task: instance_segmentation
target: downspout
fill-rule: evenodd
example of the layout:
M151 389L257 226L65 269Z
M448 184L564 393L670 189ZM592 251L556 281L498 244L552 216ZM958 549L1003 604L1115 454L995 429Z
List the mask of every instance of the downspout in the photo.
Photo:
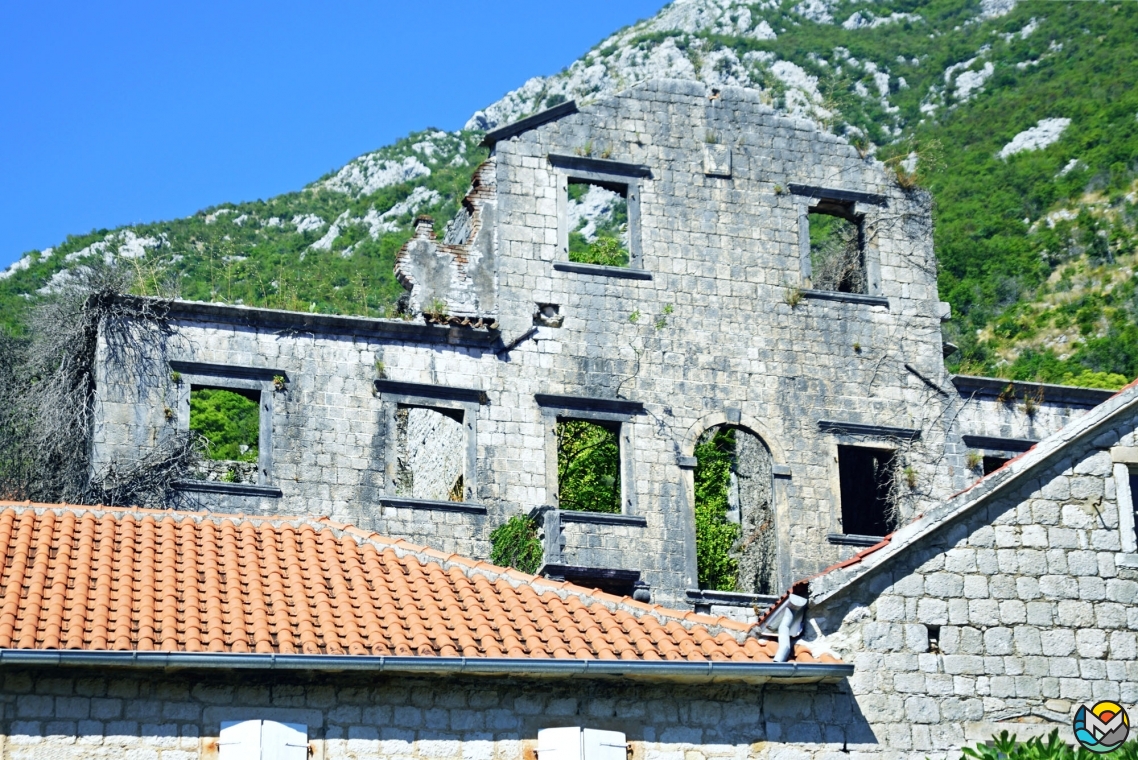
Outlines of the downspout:
M777 635L779 645L774 658L774 662L787 663L793 654L794 639L802 633L806 609L808 601L805 597L790 592L760 625L758 631L759 635L772 636Z
M774 662L787 662L792 651L793 647L793 640L791 634L791 628L795 615L795 611L788 606L783 610L778 628L778 636L779 646L776 654L774 658Z

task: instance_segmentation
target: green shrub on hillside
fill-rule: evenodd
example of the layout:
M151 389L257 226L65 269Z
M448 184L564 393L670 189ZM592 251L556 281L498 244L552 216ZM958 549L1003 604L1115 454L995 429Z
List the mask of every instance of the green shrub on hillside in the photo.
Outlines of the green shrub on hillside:
M227 461L257 462L259 453L259 402L253 398L233 391L217 388L194 388L190 397L190 429L204 437L208 443L206 451L209 459Z

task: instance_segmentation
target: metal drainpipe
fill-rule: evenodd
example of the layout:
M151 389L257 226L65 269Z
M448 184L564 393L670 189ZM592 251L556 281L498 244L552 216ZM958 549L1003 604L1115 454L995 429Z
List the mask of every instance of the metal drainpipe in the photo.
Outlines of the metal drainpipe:
M411 656L262 654L64 650L34 650L0 649L0 669L15 666L69 666L143 668L192 668L236 670L307 670L340 672L352 670L409 674L438 675L462 674L510 676L613 677L643 677L707 682L720 679L839 678L853 675L853 666L848 664L735 661L564 660L552 658L482 658Z
M780 619L778 630L779 647L774 659L775 662L787 662L793 649L793 643L790 631L795 615L795 611L788 605L784 609Z

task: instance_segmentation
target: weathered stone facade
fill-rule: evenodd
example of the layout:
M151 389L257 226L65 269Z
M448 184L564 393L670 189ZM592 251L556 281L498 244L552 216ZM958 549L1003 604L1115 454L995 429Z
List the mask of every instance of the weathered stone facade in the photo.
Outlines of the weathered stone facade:
M188 484L186 493L202 506L233 512L322 515L467 556L488 557L490 531L512 515L558 506L555 427L560 417L601 420L620 424L623 520L569 514L545 543L561 564L639 571L658 602L683 605L696 583L692 472L696 440L714 425L735 425L755 435L771 454L769 551L764 556L776 589L850 556L867 541L844 538L837 457L839 444L892 450L905 482L895 489L902 523L979 477L968 465L968 436L1038 440L1094 404L1057 405L1049 392L1031 403L1038 409L956 390L944 370L940 324L948 309L938 301L928 198L898 186L886 168L808 122L777 115L755 92L731 87L712 92L697 83L657 80L579 109L571 107L489 136L493 156L477 173L471 195L441 242L422 223L396 263L412 309L446 325L295 314L208 304L174 304L171 335L147 382L123 381L101 367L94 459L98 469L147 451L168 431L188 427L188 389L196 382L261 390L263 409L259 483L228 488ZM396 410L400 404L461 411L467 444L462 501L407 499L398 472ZM627 199L630 265L621 269L568 261L567 187L571 179L622 187ZM865 294L812 290L808 228L811 208L839 208L859 222L864 240ZM180 385L166 380L166 364L182 373Z
M4 760L118 758L165 760L216 760L220 721L262 719L306 725L314 760L532 760L541 728L574 725L625 732L636 760L684 760L692 750L732 760L768 755L772 748L767 737L780 737L783 741L822 740L817 724L805 725L798 714L850 716L850 701L837 684L810 688L737 684L697 685L574 681L557 683L488 679L421 679L384 676L238 677L204 673L155 676L33 670L6 672L3 684L4 735L1 755ZM828 729L827 737L840 749L838 729Z
M1135 512L1131 495L1121 495L1114 463L1138 453L1138 392L1134 389L1092 413L1099 425L1076 424L893 536L898 550L881 549L857 564L811 582L812 615L818 627L806 637L854 662L857 673L849 682L860 708L873 727L872 749L885 745L902 754L937 756L943 749L984 740L1004 729L1023 737L1059 728L1070 739L1069 723L1077 705L1112 699L1128 706L1138 703L1138 555L1133 552L1133 523L1119 519Z
M6 757L106 757L126 750L162 759L212 757L220 720L248 718L304 723L317 758L445 758L530 759L540 727L575 725L625 732L635 758L662 760L701 757L831 760L841 757L958 758L960 748L1006 729L1022 738L1057 730L1070 741L1070 719L1077 706L1108 698L1129 706L1138 702L1138 566L1129 473L1138 471L1138 386L1132 386L967 490L933 507L871 550L812 579L803 641L817 654L833 652L854 665L856 674L841 683L643 683L627 680L421 679L276 673L261 675L98 673L77 669L6 669L2 699Z

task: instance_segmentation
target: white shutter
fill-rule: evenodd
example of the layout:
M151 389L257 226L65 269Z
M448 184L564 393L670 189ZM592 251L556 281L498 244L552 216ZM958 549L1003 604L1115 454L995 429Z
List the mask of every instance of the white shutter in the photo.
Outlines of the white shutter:
M261 756L261 721L257 720L249 721L226 721L221 723L221 729L219 737L219 760L259 760Z
M627 746L624 733L573 727L544 729L538 732L538 760L627 760Z
M624 733L618 732L588 729L583 730L583 760L627 760L627 744Z
M582 760L582 730L578 727L544 728L538 732L538 760Z
M266 720L262 722L261 739L261 753L258 760L307 760L308 756L307 727L303 724L281 723Z

